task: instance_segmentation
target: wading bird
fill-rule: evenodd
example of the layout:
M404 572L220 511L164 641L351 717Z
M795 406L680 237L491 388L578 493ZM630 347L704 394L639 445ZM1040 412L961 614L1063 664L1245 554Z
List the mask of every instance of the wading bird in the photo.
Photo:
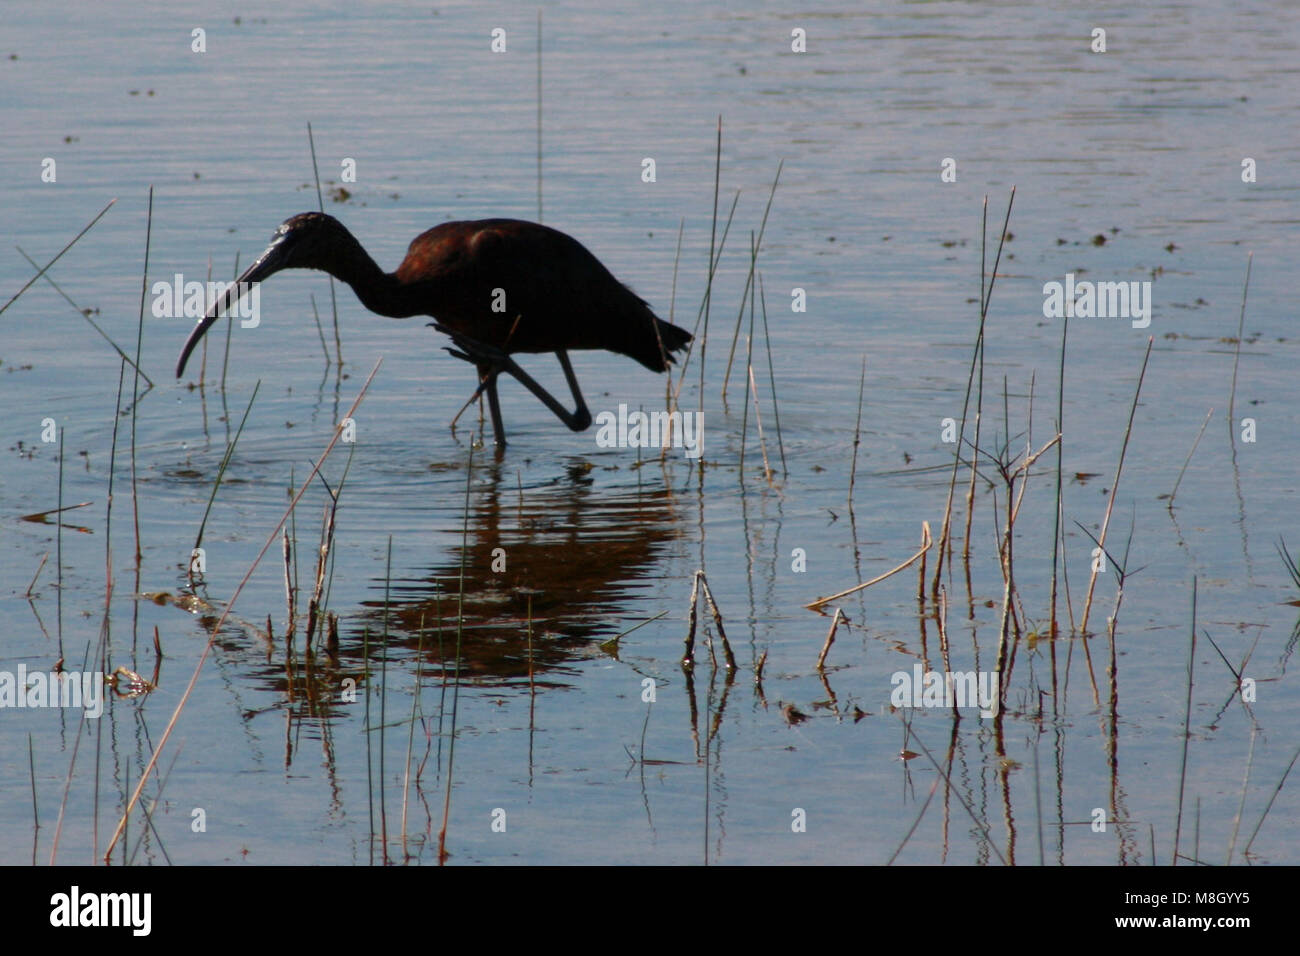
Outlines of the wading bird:
M646 303L615 278L581 243L564 233L536 223L507 219L446 222L415 237L397 271L385 274L341 222L324 213L310 212L291 217L279 226L268 247L196 324L180 354L175 375L180 379L192 350L220 315L226 314L252 284L288 267L321 270L350 285L363 305L372 312L396 318L426 315L436 319L431 325L450 336L455 347L447 352L476 366L480 383L473 397L487 393L496 444L506 444L496 385L502 371L514 376L574 432L586 429L592 421L566 353L572 349L605 349L633 358L652 371L663 372L692 338L690 333L655 316ZM571 413L510 358L514 352L555 352L577 405Z

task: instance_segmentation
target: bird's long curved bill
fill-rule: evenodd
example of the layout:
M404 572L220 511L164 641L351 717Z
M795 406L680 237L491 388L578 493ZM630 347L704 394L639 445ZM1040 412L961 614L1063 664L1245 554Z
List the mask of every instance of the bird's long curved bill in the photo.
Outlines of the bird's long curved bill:
M176 378L181 378L191 353L212 325L236 305L244 293L248 291L252 283L258 282L283 268L285 251L282 245L283 237L279 235L268 247L210 307L191 332L181 351L176 368Z

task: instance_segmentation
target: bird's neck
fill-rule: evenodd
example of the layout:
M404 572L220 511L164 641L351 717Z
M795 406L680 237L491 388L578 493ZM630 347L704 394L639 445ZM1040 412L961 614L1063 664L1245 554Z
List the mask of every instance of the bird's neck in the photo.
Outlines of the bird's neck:
M410 288L400 282L395 274L385 273L372 261L370 265L374 267L374 272L366 275L359 281L345 279L352 287L361 303L370 311L380 315L395 318L404 318L424 313L424 308L413 299Z
M334 256L325 271L351 286L361 303L372 312L389 317L403 318L422 313L422 309L412 301L410 290L393 274L384 272L357 241L349 235L352 248L343 251L342 255Z

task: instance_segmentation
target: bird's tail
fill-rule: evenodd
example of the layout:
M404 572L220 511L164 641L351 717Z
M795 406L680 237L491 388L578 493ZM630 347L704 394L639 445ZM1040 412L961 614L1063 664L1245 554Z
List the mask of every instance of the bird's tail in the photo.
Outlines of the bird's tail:
M646 303L625 287L621 287L623 301L610 304L605 314L617 316L617 320L603 325L600 338L581 347L604 348L629 356L654 372L666 372L674 361L674 354L685 349L692 339L691 333L669 322L660 319Z
M657 332L656 352L657 364L653 365L647 363L653 370L661 372L667 371L670 363L674 362L674 353L684 350L692 339L692 335L685 330L675 325L655 317L654 321Z

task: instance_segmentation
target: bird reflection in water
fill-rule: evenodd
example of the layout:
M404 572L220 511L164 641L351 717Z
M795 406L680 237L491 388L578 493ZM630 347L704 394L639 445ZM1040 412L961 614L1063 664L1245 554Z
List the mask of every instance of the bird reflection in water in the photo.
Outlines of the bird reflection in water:
M679 535L672 492L662 486L611 494L609 487L597 488L583 466L576 466L555 484L521 492L501 480L495 467L490 485L477 491L479 502L470 508L465 560L461 674L483 684L527 679L530 670L528 636L531 606L532 668L537 680L555 682L574 662L591 656L595 641L618 634L630 617L650 616L660 609L637 601L637 593L648 591L667 545ZM454 659L462 550L457 544L442 563L421 574L418 580L401 580L396 569L388 594L387 653L399 647L413 653L423 646L425 674L456 668ZM345 658L362 654L362 629L369 629L371 654L376 654L384 627L383 580L379 597L368 602L362 620L351 623L341 655ZM443 659L438 654L438 621L442 627Z

